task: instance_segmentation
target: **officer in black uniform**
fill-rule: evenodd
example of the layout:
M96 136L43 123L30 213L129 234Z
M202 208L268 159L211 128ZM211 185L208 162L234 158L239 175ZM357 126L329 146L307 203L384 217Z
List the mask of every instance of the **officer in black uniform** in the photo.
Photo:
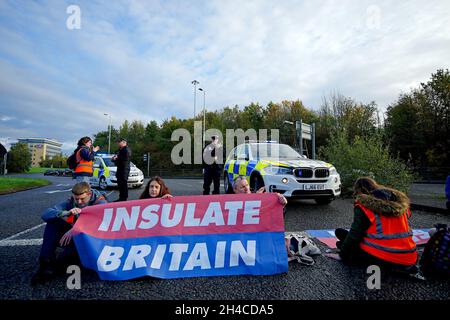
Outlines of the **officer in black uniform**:
M203 193L205 195L209 195L211 182L213 182L214 188L212 194L220 194L220 183L221 169L219 163L218 158L216 154L222 154L220 151L222 147L219 143L219 137L214 135L211 138L212 142L204 148L203 153L203 172L204 176Z
M128 178L130 171L130 164L131 152L128 146L127 140L124 138L119 138L117 141L119 148L118 152L112 158L117 167L116 175L119 192L119 198L114 202L122 201L126 201L128 197Z

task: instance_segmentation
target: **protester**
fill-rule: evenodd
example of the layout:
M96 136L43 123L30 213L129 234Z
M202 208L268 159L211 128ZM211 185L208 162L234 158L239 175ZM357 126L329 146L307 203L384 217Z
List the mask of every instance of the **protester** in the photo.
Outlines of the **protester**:
M362 177L355 182L354 191L356 198L354 205L354 220L349 231L340 228L336 229L335 234L338 239L337 246L339 250L339 256L345 263L385 266L394 270L405 271L409 273L417 273L416 263L418 256L415 242L413 240L409 220L411 216L408 197L400 191L377 184L372 178Z
M170 191L161 177L157 176L153 176L148 182L146 186L139 199L160 198L171 198L172 196L170 193Z
M74 152L76 155L76 160L77 164L74 170L73 177L77 183L84 182L90 183L90 178L93 174L93 167L94 153L98 151L100 148L99 146L93 147L91 138L86 136L81 138L80 139L77 144L78 145Z
M215 135L211 136L212 141L209 145L204 148L203 153L203 173L204 177L203 192L204 195L210 195L210 186L212 182L214 187L212 194L220 194L220 182L221 170L216 152L222 148L221 144L219 144L219 137Z
M47 223L44 231L43 242L40 253L39 260L39 269L32 279L32 284L42 283L51 279L55 274L57 268L56 257L56 250L59 245L64 247L64 250L58 258L59 265L70 264L74 261L79 263L78 253L72 240L72 227L85 207L94 205L107 203L106 199L96 190L92 190L87 182L82 182L74 185L72 189L72 196L67 200L51 208L46 209L42 215L42 219Z
M118 152L112 158L117 167L116 175L119 192L119 198L114 202L122 201L126 201L128 197L128 178L130 170L130 164L131 152L128 146L127 140L124 138L119 138L117 141L119 148Z
M235 194L250 194L251 192L250 187L246 178L246 177L239 175L234 179L233 184L233 190ZM279 203L283 205L284 207L287 203L287 199L282 195L278 193L274 193L278 196L279 200ZM255 192L257 193L264 193L265 191L265 187L262 187Z

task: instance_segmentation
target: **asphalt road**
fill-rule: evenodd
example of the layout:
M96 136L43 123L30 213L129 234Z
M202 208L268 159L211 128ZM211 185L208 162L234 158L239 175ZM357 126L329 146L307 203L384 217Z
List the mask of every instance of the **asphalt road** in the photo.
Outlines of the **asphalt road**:
M30 287L30 279L38 267L39 243L45 226L39 217L44 209L62 201L70 196L70 190L74 180L66 177L48 177L53 185L7 195L0 196L0 292L0 300L56 299L61 300L71 299L102 300L191 300L315 300L448 300L450 295L450 281L441 281L433 280L423 281L382 273L381 289L368 289L366 283L369 276L364 268L344 266L341 262L321 256L315 258L316 263L312 266L305 266L290 262L288 273L270 276L249 276L205 277L164 280L149 277L126 281L100 281L95 272L82 269L82 287L78 290L69 290L66 286L67 276L62 275L47 284L34 287ZM352 203L350 199L338 199L327 205L318 206L312 200L292 201L288 204L285 225L285 231L301 231L309 229L332 229L338 227L349 227L352 221ZM173 195L198 195L202 193L202 181L185 179L165 179ZM437 222L450 224L450 216L414 211L412 219L412 228L430 228ZM142 189L130 190L130 199L137 199ZM117 199L117 191L110 190L109 199ZM323 253L327 248L316 240Z

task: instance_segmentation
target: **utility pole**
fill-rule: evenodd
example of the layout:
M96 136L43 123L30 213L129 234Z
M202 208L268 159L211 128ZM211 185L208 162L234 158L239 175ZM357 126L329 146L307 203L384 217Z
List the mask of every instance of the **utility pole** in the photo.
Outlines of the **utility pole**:
M194 118L195 120L196 110L196 85L200 83L196 80L194 80L190 83L194 84Z

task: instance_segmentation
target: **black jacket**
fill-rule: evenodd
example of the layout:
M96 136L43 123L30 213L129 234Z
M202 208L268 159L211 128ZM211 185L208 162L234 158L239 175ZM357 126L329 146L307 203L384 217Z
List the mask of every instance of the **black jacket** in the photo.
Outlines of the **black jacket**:
M126 146L122 148L116 153L117 155L117 159L113 162L115 163L117 167L117 171L116 175L126 174L127 177L130 170L130 164L131 152L128 146Z

